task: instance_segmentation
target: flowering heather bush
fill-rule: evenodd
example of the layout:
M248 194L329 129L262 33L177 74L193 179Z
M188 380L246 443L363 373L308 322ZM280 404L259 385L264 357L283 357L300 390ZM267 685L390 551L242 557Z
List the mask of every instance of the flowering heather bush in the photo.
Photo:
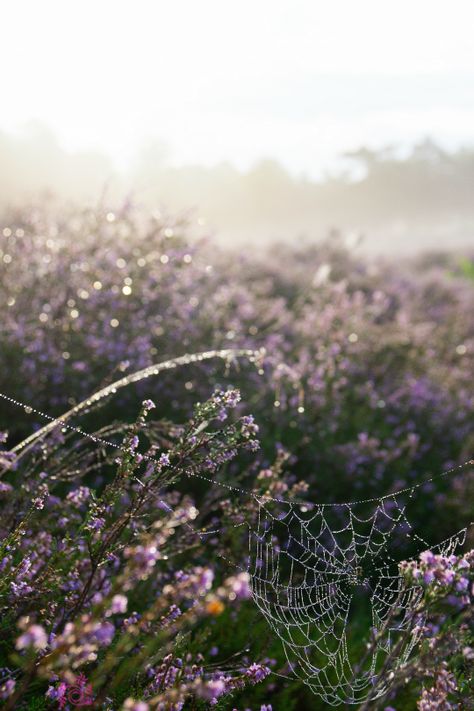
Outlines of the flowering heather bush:
M150 217L127 205L117 212L64 211L59 219L38 207L5 216L0 226L0 297L3 303L0 357L0 391L35 409L26 411L1 400L0 695L6 709L75 708L74 693L93 699L95 708L112 709L322 709L326 706L294 680L280 646L251 601L247 563L247 524L257 517L256 503L234 490L250 488L268 496L334 502L382 495L424 481L470 458L473 448L474 282L453 256L388 265L356 257L337 244L239 254L217 250L214 244L188 236L185 222ZM423 641L405 668L392 681L390 694L367 708L426 709L470 708L474 667L472 530L463 551L449 558L426 550L416 559L401 541L403 575L426 590L419 623ZM433 545L472 520L473 476L467 468L423 485L410 510L419 530ZM45 422L37 412L56 416L120 377L176 356L222 348L259 350L259 357L199 362L162 372L94 404L70 424L94 435L93 440L60 425L25 449L11 449Z
M245 569L223 576L219 564L224 546L217 538L213 524L196 534L195 520L206 517L205 508L199 513L191 497L169 488L179 478L193 479L234 458L241 449L254 450L256 429L245 416L221 425L238 402L238 391L225 390L198 407L190 424L180 427L147 420L154 403L145 400L137 421L124 431L123 448L117 458L81 451L81 442L70 441L57 431L39 446L24 469L19 460L6 467L6 474L17 486L5 485L2 523L1 588L3 630L8 631L7 664L2 670L2 695L8 708L14 708L41 688L47 701L68 702L68 687L77 688L78 676L85 668L97 706L134 708L130 699L122 698L132 690L152 708L180 709L189 697L212 702L262 682L269 674L270 659L252 660L242 651L220 666L218 648L202 654L216 620L222 615L230 625L250 593ZM238 527L230 514L224 537ZM230 540L225 549L230 556L233 544ZM199 549L208 548L204 558ZM90 485L78 484L86 478Z

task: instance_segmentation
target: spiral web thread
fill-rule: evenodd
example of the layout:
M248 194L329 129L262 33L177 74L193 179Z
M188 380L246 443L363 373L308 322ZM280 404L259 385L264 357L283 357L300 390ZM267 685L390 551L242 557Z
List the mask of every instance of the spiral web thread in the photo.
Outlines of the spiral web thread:
M336 511L322 504L288 504L281 506L258 499L259 511L256 529L249 531L249 572L253 599L274 632L281 639L290 670L329 705L355 704L378 698L386 692L393 674L406 662L419 639L424 618L422 608L423 592L420 586L409 583L401 573L395 556L397 546L406 536L419 548L426 550L429 545L415 534L405 514L406 505L397 494L371 505L372 510L357 513L358 505L346 504ZM348 620L357 623L353 607L361 598L370 604L372 629L355 662L348 657ZM431 549L448 556L465 540L466 528Z

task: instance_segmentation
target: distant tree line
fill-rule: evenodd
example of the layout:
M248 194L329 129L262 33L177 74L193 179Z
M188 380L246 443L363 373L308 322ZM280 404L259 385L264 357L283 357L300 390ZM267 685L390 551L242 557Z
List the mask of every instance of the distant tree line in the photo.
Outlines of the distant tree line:
M50 131L41 126L34 126L27 132L18 136L0 132L0 203L11 203L38 196L53 195L71 200L98 200L104 193L110 202L129 196L153 209L191 210L222 237L248 241L273 239L284 240L297 237L321 237L336 229L343 232L357 231L365 235L369 246L383 240L392 245L410 245L414 243L432 247L474 243L474 145L448 152L428 138L414 146L408 154L402 155L395 147L375 150L365 147L344 154L348 168L317 181L303 176L294 177L279 163L270 159L263 159L245 173L226 163L210 167L186 165L178 168L169 162L162 144L156 142L143 147L126 173L118 171L107 156L94 152L71 153L64 150Z

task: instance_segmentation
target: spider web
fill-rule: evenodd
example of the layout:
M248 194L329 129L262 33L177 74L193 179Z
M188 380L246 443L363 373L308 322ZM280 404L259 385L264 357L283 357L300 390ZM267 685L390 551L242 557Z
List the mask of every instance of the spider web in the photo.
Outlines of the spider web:
M320 504L284 503L257 497L258 515L256 527L249 530L249 572L253 599L274 632L281 640L290 670L329 705L355 704L378 698L386 692L396 670L405 664L420 638L424 620L422 587L410 583L400 572L397 554L408 543L418 551L430 547L413 529L405 514L406 500L396 494L372 502L347 503L336 507ZM465 540L466 528L431 549L448 556ZM363 630L360 622L367 619L363 608L370 613L371 628ZM352 629L351 649L355 649L356 658L350 658L348 640Z

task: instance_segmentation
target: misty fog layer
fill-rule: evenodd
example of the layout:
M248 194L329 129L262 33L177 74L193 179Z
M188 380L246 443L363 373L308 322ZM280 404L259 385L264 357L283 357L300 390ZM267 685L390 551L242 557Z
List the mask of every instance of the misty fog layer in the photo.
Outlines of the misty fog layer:
M56 197L73 201L98 202L103 199L112 204L130 198L153 210L187 212L225 243L263 243L272 240L290 242L296 239L315 240L339 233L351 240L361 239L364 247L374 251L404 251L474 247L474 146L447 153L429 139L417 145L402 158L394 148L376 152L365 147L346 154L351 170L316 181L290 175L283 166L271 159L262 160L247 172L240 172L228 163L207 167L190 165L177 167L170 164L162 145L157 143L144 147L127 170L118 170L106 155L93 152L70 153L62 149L54 135L42 126L32 126L27 132L17 135L0 132L0 206L5 207L29 199L44 200Z

